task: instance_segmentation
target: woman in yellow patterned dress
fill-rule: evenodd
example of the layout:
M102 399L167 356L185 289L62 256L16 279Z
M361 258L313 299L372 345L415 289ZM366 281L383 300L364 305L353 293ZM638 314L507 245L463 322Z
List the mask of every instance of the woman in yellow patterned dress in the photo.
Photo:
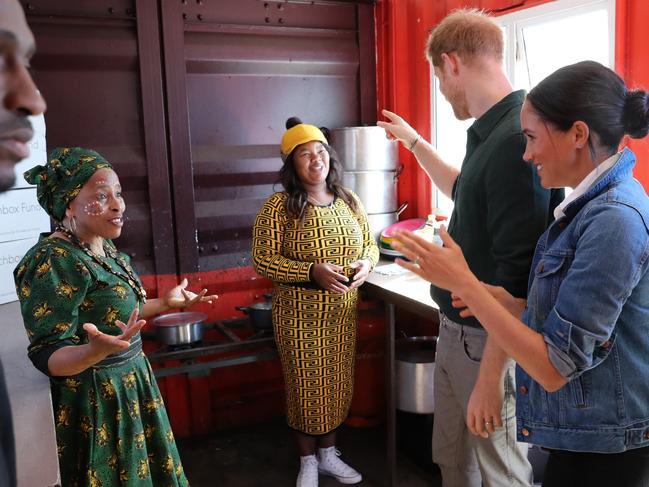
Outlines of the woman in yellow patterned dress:
M358 287L363 283L378 260L378 249L369 229L366 213L356 195L341 186L342 166L336 159L322 131L295 118L287 120L287 130L282 139L281 150L284 164L280 171L280 179L285 191L273 194L263 205L255 221L253 233L253 260L256 271L274 281L273 306L273 325L285 379L288 424L293 430L301 459L301 466L297 481L297 487L317 487L318 472L335 477L339 481L348 485L362 481L360 474L341 460L335 446L336 428L346 419L353 393Z
M78 148L55 149L46 166L37 166L26 173L26 180L37 185L38 201L59 225L53 234L43 236L27 253L14 272L24 322L30 341L28 353L36 367L50 377L62 485L95 487L124 486L188 486L161 397L149 364L143 353L139 331L147 317L173 307L186 307L198 301L208 301L216 296L205 296L206 290L197 295L186 291L186 281L173 289L162 298L148 300L139 279L125 255L118 252L110 240L120 236L125 207L118 178L108 162L96 152Z

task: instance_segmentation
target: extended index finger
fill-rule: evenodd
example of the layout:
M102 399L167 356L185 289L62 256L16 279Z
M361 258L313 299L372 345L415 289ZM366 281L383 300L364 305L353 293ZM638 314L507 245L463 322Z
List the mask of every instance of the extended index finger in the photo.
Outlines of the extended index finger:
M142 327L146 324L146 320L139 320L128 327L118 338L125 341L129 341L134 335L140 331Z
M383 109L381 113L393 123L402 121L401 117L395 113L386 109Z
M139 312L139 308L136 306L131 313L128 320L127 325L128 326L130 326L134 324L137 319Z

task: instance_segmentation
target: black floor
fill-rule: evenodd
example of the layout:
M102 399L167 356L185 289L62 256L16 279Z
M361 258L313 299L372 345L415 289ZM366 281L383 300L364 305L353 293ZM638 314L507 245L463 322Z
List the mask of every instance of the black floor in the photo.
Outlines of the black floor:
M178 440L182 461L192 487L257 487L294 486L299 468L299 460L288 429L283 420L278 420L235 430L226 431L209 437ZM410 417L399 417L399 440L397 474L397 485L405 487L441 487L441 479L436 468L430 461L426 449L430 442L426 425L421 423L422 418ZM339 431L337 445L342 453L342 458L363 475L363 482L358 486L377 487L386 485L386 447L384 426L373 428L352 428L343 426ZM340 485L334 478L320 476L319 486L326 487Z

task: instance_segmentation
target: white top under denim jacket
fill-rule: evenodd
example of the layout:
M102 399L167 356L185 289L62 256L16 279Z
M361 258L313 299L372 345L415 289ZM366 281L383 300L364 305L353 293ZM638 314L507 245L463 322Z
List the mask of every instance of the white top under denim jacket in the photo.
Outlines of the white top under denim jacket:
M649 199L641 185L632 175L636 155L625 148L612 167L596 178L582 194L577 193L562 209L563 213L540 238L537 244L528 286L528 301L522 320L545 337L550 361L569 382L554 394L547 392L518 366L517 371L517 427L519 440L555 449L610 453L649 445L649 236Z

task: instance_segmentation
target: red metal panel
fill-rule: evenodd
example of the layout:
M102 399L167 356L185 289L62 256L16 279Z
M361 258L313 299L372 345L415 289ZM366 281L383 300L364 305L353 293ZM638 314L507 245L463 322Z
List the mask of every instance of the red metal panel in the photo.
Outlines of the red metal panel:
M628 85L632 87L638 86L649 90L649 63L647 63L647 47L649 43L649 33L646 28L646 20L649 16L649 2L642 0L616 1L617 8L616 25L616 64L618 73L623 76ZM647 162L649 158L649 142L646 138L639 140L627 139L628 146L637 154L638 162L634 169L634 175L649 192L649 168Z
M379 109L386 108L395 111L403 117L429 141L431 136L431 125L430 70L424 54L425 41L429 31L447 12L446 2L420 2L412 0L387 0L377 5L377 43L379 90ZM405 169L399 179L398 185L399 203L407 201L410 205L401 218L424 216L431 211L431 185L426 175L420 168L414 157L404 148L400 147L399 158Z

